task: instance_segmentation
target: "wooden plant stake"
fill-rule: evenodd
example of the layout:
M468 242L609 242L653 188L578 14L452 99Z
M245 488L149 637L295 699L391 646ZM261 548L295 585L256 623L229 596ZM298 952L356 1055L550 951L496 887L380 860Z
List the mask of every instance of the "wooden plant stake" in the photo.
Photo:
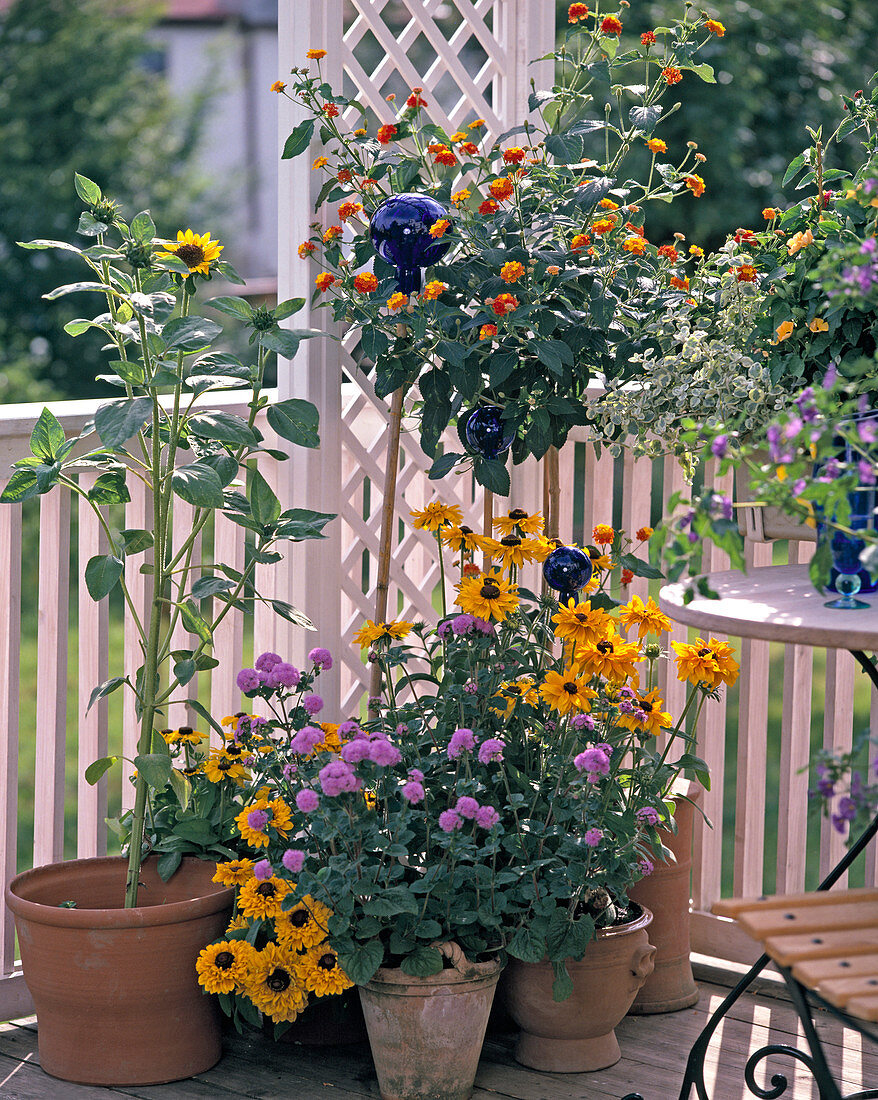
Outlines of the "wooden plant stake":
M483 498L483 534L488 538L493 537L493 519L494 495L492 491L485 488ZM488 553L483 553L482 568L483 572L487 572L490 568L491 558Z
M545 534L547 538L554 539L559 538L559 513L560 495L559 452L556 446L551 446L546 453L543 462L543 509L545 521Z

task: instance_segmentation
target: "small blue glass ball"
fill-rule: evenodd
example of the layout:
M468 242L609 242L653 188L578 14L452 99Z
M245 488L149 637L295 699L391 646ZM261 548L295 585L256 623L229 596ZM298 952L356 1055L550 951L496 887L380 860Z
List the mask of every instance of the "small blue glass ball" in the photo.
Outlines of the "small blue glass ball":
M450 229L440 238L431 237L429 230L436 221L446 216L448 211L440 202L428 196L408 193L389 196L373 213L370 220L370 233L373 244L380 257L397 269L397 290L408 295L421 289L421 269L435 263L445 255L451 244Z
M588 553L576 547L561 546L550 552L543 565L543 574L548 585L553 588L559 590L559 601L565 603L587 584L592 577L593 567Z
M467 416L464 432L469 449L487 459L496 459L507 453L514 439L514 432L502 419L502 409L496 406L481 406L471 411Z

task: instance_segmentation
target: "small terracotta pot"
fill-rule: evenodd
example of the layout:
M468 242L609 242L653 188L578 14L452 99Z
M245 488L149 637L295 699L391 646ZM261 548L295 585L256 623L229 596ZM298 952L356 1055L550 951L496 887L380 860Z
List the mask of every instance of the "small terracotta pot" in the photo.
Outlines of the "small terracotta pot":
M159 1084L191 1076L213 1067L222 1054L218 1004L199 987L194 965L201 949L224 932L230 918L234 891L211 882L216 864L188 857L167 884L156 873L154 859L143 863L138 907L123 909L127 861L123 856L72 861L35 868L14 878L6 888L6 903L15 916L25 978L37 1011L40 1064L47 1073L68 1081L99 1085ZM77 902L75 908L58 907L68 900Z
M501 969L500 962L469 963L457 944L443 944L440 948L453 966L427 978L414 978L397 969L380 968L368 984L359 989L382 1100L467 1100L471 1095L495 989Z
M626 1014L638 989L652 971L655 949L648 941L647 929L653 917L645 909L638 918L626 924L599 930L580 961L567 959L567 967L573 982L573 992L567 1000L555 1003L552 998L553 970L548 960L533 964L511 958L505 974L506 1002L510 1014L521 1029L514 1053L517 1061L531 1068L553 1072L585 1072L603 1069L616 1063L622 1055L613 1030Z
M674 813L677 829L676 835L659 829L663 845L673 852L676 862L655 861L654 871L628 890L629 898L654 913L649 935L650 941L656 948L655 967L637 994L630 1010L631 1014L649 1014L676 1011L697 1003L699 994L690 963L690 919L692 844L696 810L692 803L678 797ZM696 801L700 798L703 788L694 782L687 785L687 796Z

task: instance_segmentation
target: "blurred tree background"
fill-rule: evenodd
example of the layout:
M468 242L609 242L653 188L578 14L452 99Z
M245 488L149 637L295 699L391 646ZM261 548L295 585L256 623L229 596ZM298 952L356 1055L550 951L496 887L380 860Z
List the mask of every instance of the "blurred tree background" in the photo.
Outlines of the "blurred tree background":
M668 143L670 159L678 160L688 141L695 141L708 160L699 170L708 187L701 199L689 199L667 207L654 203L647 218L647 234L654 243L666 241L678 230L691 242L713 249L738 227L761 228L763 207L787 204L799 197L790 186L783 192L780 185L787 164L811 142L805 128L821 126L828 137L844 116L840 96L866 87L878 67L878 7L858 0L715 0L706 9L707 16L723 23L727 31L722 39L712 39L702 58L714 66L717 84L704 84L690 73L674 88L682 108L658 127L656 134ZM644 31L668 24L682 12L682 0L635 0L620 12L629 40ZM860 150L855 137L830 151L827 167L855 168ZM558 2L558 29L563 33L568 2Z
M84 277L80 263L62 253L24 251L14 242L36 238L74 240L81 205L73 189L74 170L94 179L131 214L149 205L161 233L215 213L216 195L194 171L192 154L199 144L208 94L175 103L162 77L148 69L152 46L147 33L160 16L161 5L149 0L14 0L10 5L0 4L0 319L0 403L60 397L83 397L110 391L94 381L100 339L86 335L74 341L63 332L63 323L94 305L81 294L46 303L40 296L55 286Z

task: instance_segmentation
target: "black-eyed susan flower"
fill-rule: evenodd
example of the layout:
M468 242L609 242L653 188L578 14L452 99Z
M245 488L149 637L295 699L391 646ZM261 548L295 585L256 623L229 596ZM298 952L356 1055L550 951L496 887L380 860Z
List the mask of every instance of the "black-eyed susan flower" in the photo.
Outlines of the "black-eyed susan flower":
M295 955L274 943L268 943L263 950L254 953L250 973L243 991L257 1009L276 1022L292 1022L307 1004L307 992L303 984L299 961Z
M575 603L571 598L566 606L560 605L557 614L551 619L555 625L555 635L560 639L580 644L597 641L605 637L612 629L613 621L606 611L592 607L589 601Z
M517 534L537 535L542 532L544 525L543 517L538 514L529 515L524 509L515 508L505 515L497 516L492 519L492 525L494 530L502 533L502 536Z
M469 527L461 524L442 528L439 533L441 541L455 551L471 553L482 549L484 539Z
M209 232L201 235L193 233L191 229L184 231L177 231L177 242L163 241L157 247L158 259L180 258L190 270L185 277L196 274L210 275L211 265L216 263L224 246L212 240Z
M399 640L407 636L414 624L406 621L395 621L375 623L371 620L367 619L365 623L354 636L353 641L363 649L379 643L389 643L395 640Z
M519 606L518 587L507 581L498 573L493 572L475 577L465 577L456 587L459 593L455 603L466 613L487 621L491 619L500 622Z
M577 675L571 667L560 673L552 671L547 672L539 691L544 701L563 717L572 711L585 712L590 709L590 701L596 696L596 692L589 688L585 678Z
M491 559L500 561L502 569L507 570L513 567L520 567L533 559L530 549L529 540L524 540L515 535L508 535L499 540L491 539L484 539L484 549Z
M251 805L240 812L235 819L240 835L252 847L267 847L269 840L268 827L273 828L282 838L287 835L292 825L292 821L289 809L281 799L270 800L266 797L260 797Z
M519 704L523 702L535 706L539 703L539 698L533 678L523 677L517 680L507 681L501 684L491 701L491 709L503 719L508 719Z
M223 750L212 749L208 758L203 764L203 771L208 780L213 783L219 783L228 778L239 783L244 783L248 777L248 773L239 759L236 758L237 754L231 754Z
M196 962L196 969L199 984L210 994L219 993L228 994L240 989L246 984L255 952L250 944L242 940L230 940L208 945L200 953Z
M677 678L682 681L706 685L712 689L723 683L731 686L737 679L739 668L732 655L733 651L727 643L711 638L709 643L698 637L694 644L678 642L671 642L676 654Z
M293 887L289 882L273 875L262 880L252 877L239 888L238 897L238 906L241 913L250 918L275 919L281 915L283 900Z
M340 993L354 985L338 964L338 955L326 942L309 949L301 961L300 971L307 991L321 997Z
M278 942L289 949L295 950L312 947L326 939L328 935L328 922L333 913L326 905L307 894L305 897L291 908L279 914L275 920L275 932Z
M213 877L212 881L228 886L241 885L249 880L253 874L254 861L246 857L217 864L216 871Z
M608 680L619 683L629 678L636 680L638 674L634 664L642 658L639 644L627 642L613 631L604 637L595 641L585 643L576 650L576 663L581 672L588 676L599 675Z
M620 726L637 731L642 730L657 737L662 730L672 727L673 721L671 714L662 710L664 703L657 688L647 694L642 696L637 696L632 700L633 708L625 713L620 710L617 721Z
M658 635L671 629L671 621L659 608L652 598L648 598L646 605L638 595L633 595L628 604L622 606L619 610L619 619L628 630L635 624L638 628L638 640L649 634Z
M460 525L463 520L463 513L458 505L448 505L438 501L431 501L421 510L410 510L410 514L413 518L413 524L416 529L423 529L434 533L446 525Z

